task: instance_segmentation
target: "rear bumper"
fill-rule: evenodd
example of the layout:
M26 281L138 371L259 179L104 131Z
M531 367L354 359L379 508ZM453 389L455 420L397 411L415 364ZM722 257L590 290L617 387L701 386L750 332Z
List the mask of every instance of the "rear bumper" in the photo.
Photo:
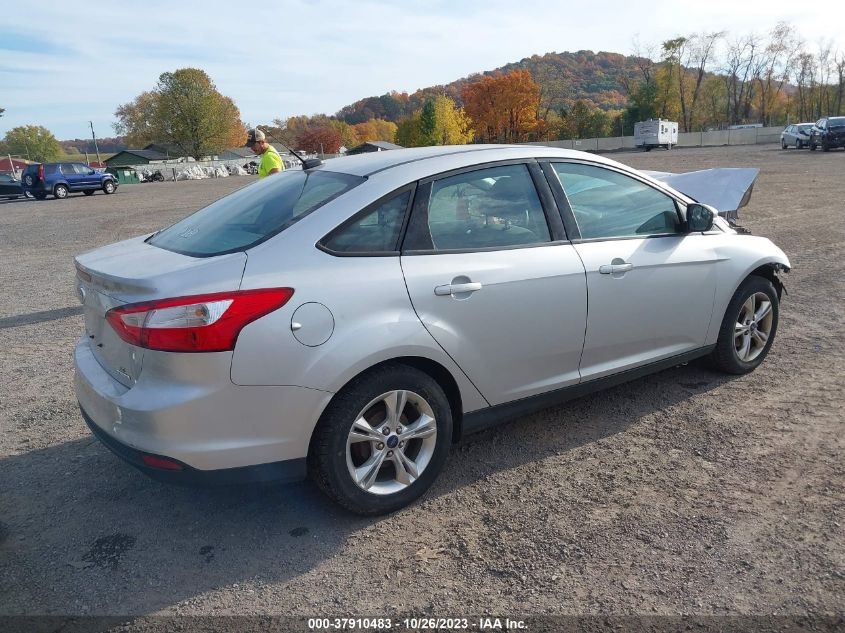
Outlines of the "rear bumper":
M96 424L80 405L80 410L83 418L94 436L116 455L154 480L172 484L195 486L223 486L266 482L283 483L301 481L306 477L306 458L301 458L251 466L205 471L196 469L180 462L182 470L173 470L150 467L145 464L142 457L144 453L122 443L108 434Z
M135 385L127 387L114 380L92 353L87 337L82 337L74 352L76 395L87 423L97 437L118 455L152 476L170 481L221 483L301 479L313 429L332 393L299 387L277 386L246 387L235 385L230 380L231 353L180 355L184 358L163 358L164 352L146 352L144 367ZM168 458L184 465L181 471L163 471L147 467L140 458L144 454Z

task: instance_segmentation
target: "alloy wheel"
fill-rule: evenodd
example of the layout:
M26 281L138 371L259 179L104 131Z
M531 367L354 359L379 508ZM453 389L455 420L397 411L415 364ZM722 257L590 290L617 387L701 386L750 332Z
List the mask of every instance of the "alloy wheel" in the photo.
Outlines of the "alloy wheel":
M754 292L741 306L734 329L734 348L739 359L745 362L750 362L756 359L765 348L772 330L773 318L772 304L768 296L762 292Z
M418 479L431 461L437 444L437 424L432 407L425 399L412 391L393 390L376 397L356 416L348 435L346 445L346 461L349 474L359 488L376 495L390 495L405 489Z

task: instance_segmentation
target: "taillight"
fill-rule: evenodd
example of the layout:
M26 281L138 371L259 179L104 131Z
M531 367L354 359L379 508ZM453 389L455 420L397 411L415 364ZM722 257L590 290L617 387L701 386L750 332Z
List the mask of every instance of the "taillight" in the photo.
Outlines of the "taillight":
M38 179L43 181L44 177L44 168L43 164L39 164L38 169Z
M285 305L294 293L293 288L273 288L219 293L173 298L125 305L109 310L105 318L121 339L133 345L154 350L177 352L212 352L233 350L239 334L246 325Z

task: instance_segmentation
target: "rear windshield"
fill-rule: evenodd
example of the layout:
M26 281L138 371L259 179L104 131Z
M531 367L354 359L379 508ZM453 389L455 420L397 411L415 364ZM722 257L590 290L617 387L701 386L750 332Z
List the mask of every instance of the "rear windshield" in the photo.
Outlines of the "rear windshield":
M291 170L265 178L254 184L239 190L215 202L151 237L147 242L160 248L195 257L205 257L246 250L281 232L321 206L363 182L365 178L332 172Z
M834 117L829 119L829 127L840 127L845 126L845 117Z

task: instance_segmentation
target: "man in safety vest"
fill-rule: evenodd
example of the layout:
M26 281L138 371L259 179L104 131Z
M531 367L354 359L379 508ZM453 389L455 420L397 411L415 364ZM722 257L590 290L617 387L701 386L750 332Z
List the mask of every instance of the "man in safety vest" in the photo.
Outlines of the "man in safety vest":
M245 146L250 148L255 154L261 156L258 168L258 174L260 178L277 173L285 169L284 164L279 154L275 148L266 141L265 134L257 128L249 130L247 142Z

